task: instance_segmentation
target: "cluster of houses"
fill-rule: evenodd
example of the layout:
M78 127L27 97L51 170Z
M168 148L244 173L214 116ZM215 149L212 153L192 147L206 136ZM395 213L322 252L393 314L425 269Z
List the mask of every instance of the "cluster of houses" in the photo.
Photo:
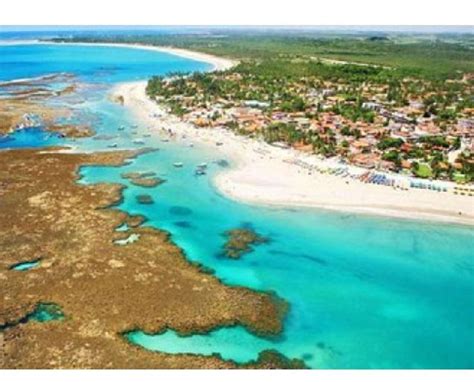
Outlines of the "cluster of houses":
M439 123L436 115L427 114L423 99L419 97L410 99L402 106L395 106L393 102L387 101L387 85L364 85L359 95L365 101L356 105L362 111L371 113L372 117L370 121L361 119L351 120L337 112L337 105L355 105L355 101L341 95L341 85L330 86L323 82L324 88L307 88L298 84L293 89L306 103L303 111L285 111L276 97L260 99L233 99L232 95L210 98L196 89L195 95L187 96L176 94L164 101L178 102L185 111L182 118L198 127L231 127L244 134L257 135L271 125L277 123L289 124L296 130L310 136L317 136L321 139L331 139L336 147L335 153L349 163L368 168L394 170L409 169L413 166L410 158L402 160L396 164L392 161L384 159L384 150L377 148L380 140L388 137L402 140L403 144L396 148L402 155L409 152L415 147L425 147L417 143L422 137L439 136L446 137L448 142L461 141L461 148L457 147L456 151L474 153L474 109L465 108L458 113L456 119L447 123ZM455 148L443 146L435 148L441 151L451 166L460 167L456 162L457 156L449 153ZM310 152L314 149L310 141L290 143L296 149ZM167 86L173 86L172 80ZM279 142L283 145L289 142Z

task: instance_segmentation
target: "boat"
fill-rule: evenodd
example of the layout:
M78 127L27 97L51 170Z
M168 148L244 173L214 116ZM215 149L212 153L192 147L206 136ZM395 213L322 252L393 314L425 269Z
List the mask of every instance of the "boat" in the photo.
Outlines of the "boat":
M173 166L178 168L183 167L183 163L181 162L175 162L174 161Z
M116 143L112 143L107 146L110 148L115 148L119 145Z
M208 164L204 162L196 166L195 175L205 175L206 173L207 165Z
M119 127L118 130L121 131L125 129L125 125L124 127L123 125Z
M135 144L144 144L145 142L141 139L134 139L133 142Z

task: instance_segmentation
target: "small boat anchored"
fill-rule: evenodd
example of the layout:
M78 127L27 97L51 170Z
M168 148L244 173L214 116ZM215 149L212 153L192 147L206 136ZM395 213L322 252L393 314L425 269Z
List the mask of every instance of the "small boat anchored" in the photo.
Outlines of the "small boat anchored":
M195 175L200 176L205 175L206 173L207 165L208 164L204 162L196 166L195 173Z
M175 162L174 161L173 166L179 168L183 167L183 163L181 162Z

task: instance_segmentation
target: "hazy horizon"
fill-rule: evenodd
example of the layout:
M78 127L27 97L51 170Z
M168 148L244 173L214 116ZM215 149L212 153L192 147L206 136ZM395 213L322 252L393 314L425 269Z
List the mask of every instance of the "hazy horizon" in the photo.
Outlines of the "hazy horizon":
M224 29L231 30L246 30L273 31L284 30L326 32L371 32L394 33L411 33L430 34L445 33L474 34L474 25L364 25L258 25L175 25L171 26L149 25L8 25L6 26L0 25L0 32L29 32L82 31L115 30L120 31L133 29L134 30L154 31L163 30L171 30L178 29L182 31L184 27L187 31L194 30L220 30Z

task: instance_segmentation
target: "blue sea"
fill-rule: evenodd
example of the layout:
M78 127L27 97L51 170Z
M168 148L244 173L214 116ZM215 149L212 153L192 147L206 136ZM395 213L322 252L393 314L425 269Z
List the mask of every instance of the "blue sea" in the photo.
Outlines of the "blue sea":
M256 337L241 327L221 328L204 335L181 337L171 330L158 335L138 331L128 334L128 340L151 351L205 354L220 353L223 358L243 362L255 359L262 349L275 349L290 357L302 358L311 368L474 368L474 231L469 227L323 211L251 206L226 199L213 185L212 179L218 172L227 170L218 161L226 159L232 167L232 161L195 142L194 147L174 142L165 142L153 137L147 139L147 146L160 149L135 158L123 167L82 167L80 183L115 182L125 184L123 203L116 207L132 214L143 214L148 218L146 225L170 231L173 241L183 249L187 257L215 270L215 275L227 284L274 292L290 304L282 335L272 339ZM74 73L82 85L77 98L71 97L71 106L76 112L74 118L91 120L99 138L73 140L47 135L40 129L28 129L0 140L0 148L68 144L85 151L110 150L111 141L117 144L117 149L142 147L131 142L148 131L146 126L131 127L137 123L125 108L111 102L108 97L111 87L123 81L143 80L154 74L209 70L208 64L160 53L135 49L60 45L0 45L0 80L35 77L59 72ZM271 240L238 260L230 260L221 255L225 231L237 227L250 227ZM138 204L135 197L145 191L120 177L123 171L153 171L167 182L155 188L145 190L156 202L151 205ZM194 175L195 166L202 162L209 162L208 175L198 177ZM184 163L182 169L172 166L177 161Z

